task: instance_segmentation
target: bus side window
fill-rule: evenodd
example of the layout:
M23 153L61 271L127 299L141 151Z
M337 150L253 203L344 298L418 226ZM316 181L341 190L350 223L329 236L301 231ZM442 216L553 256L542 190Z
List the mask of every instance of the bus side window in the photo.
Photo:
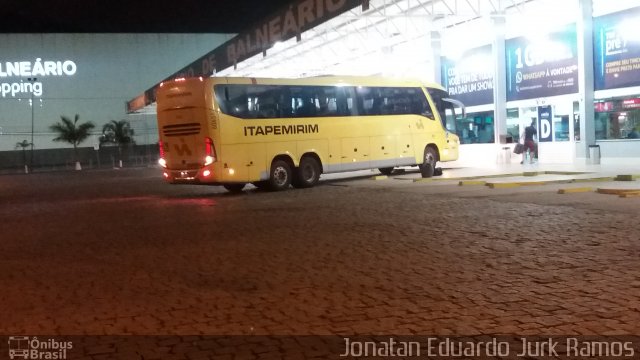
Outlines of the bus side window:
M350 116L356 114L355 107L356 102L355 99L355 91L353 87L337 87L337 97L336 101L337 109L337 116Z
M337 88L332 86L320 86L316 88L316 92L319 105L318 109L317 116L324 117L333 116L337 116Z
M344 89L346 97L346 109L347 111L346 116L351 116L358 115L357 103L356 98L356 92L354 87L345 87Z
M278 105L280 112L280 118L289 118L293 117L293 112L294 108L292 107L292 103L291 86L279 86L280 93L279 96Z
M315 117L318 109L316 105L315 87L311 86L304 86L300 87L292 88L292 94L295 100L295 115L298 117Z

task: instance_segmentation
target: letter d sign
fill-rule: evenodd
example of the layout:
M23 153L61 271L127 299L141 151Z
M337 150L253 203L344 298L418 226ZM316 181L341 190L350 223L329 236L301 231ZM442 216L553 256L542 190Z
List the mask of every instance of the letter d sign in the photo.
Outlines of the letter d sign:
M541 119L540 124L541 129L540 132L540 136L545 139L550 138L551 134L551 124L549 120L547 119Z
M552 110L551 106L538 106L538 136L540 142L548 142L552 141L552 126L551 122L552 116Z

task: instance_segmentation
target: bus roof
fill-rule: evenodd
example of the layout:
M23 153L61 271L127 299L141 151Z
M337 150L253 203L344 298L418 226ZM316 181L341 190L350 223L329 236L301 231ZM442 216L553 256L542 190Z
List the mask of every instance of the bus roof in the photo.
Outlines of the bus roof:
M266 78L244 77L214 77L206 78L209 83L216 84L253 84L276 85L293 85L344 86L367 86L398 87L424 87L435 88L445 90L441 85L434 83L420 81L416 79L398 78L392 78L376 76L337 76L328 75L303 78ZM177 81L185 81L181 79ZM173 81L167 81L166 83Z

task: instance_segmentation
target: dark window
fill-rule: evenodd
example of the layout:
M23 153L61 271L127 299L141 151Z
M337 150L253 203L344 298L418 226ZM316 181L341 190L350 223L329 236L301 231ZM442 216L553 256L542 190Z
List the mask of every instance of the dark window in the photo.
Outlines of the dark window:
M405 88L383 87L358 87L357 91L360 103L361 113L365 115L398 115L413 114L427 116L433 118L433 115L426 98L421 88Z
M245 119L268 118L287 118L343 116L355 115L355 96L353 88L349 87L321 86L285 86L263 85L220 85L215 86L216 99L223 113Z
M284 108L285 102L283 100L281 88L274 86L233 85L215 85L216 99L223 113L242 118L273 118L280 117L285 110Z

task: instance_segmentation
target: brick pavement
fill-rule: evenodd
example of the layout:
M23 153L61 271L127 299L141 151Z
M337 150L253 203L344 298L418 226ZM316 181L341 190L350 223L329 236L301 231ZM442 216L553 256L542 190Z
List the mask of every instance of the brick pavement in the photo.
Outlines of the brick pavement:
M211 188L170 187L151 177L131 178L89 186L90 179L76 178L76 190L66 190L62 184L55 195L48 195L44 189L35 189L25 204L7 194L0 208L2 230L0 276L0 334L79 334L112 335L141 334L212 335L405 334L471 335L490 334L551 335L640 334L640 245L636 226L638 213L604 211L593 208L537 204L522 195L515 202L497 192L459 198L446 190L450 185L348 182L280 193L251 192L240 196L214 193ZM14 193L25 194L20 184L12 184Z

